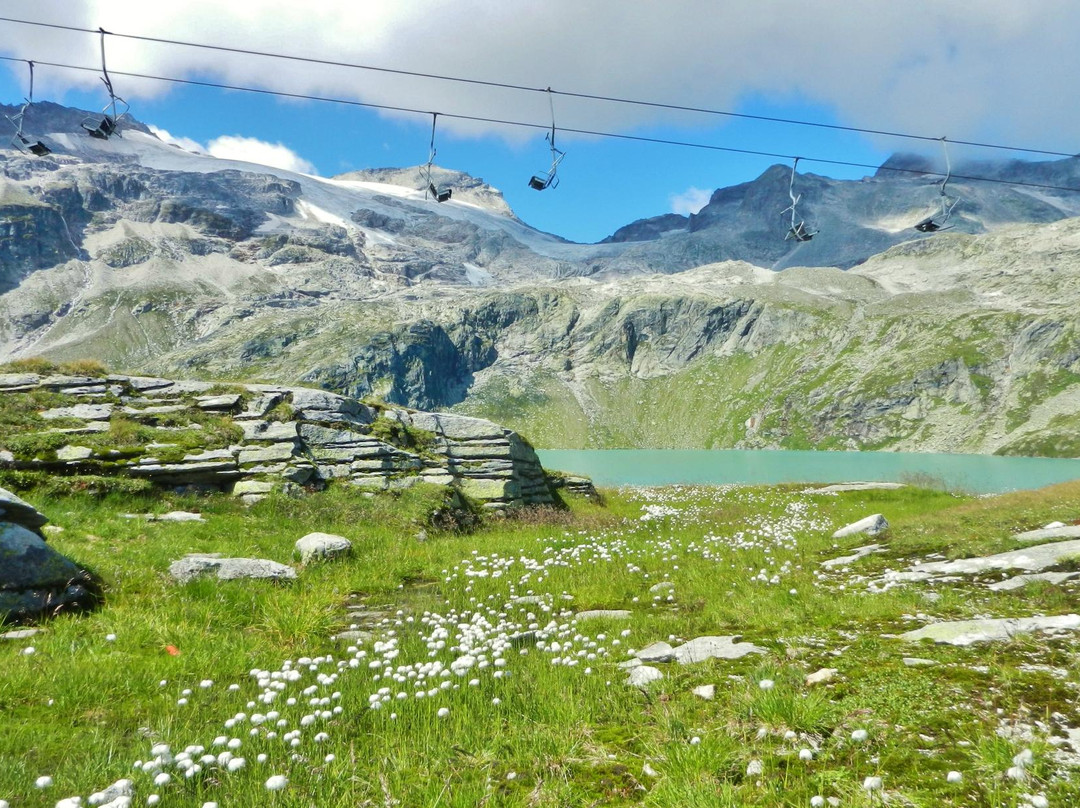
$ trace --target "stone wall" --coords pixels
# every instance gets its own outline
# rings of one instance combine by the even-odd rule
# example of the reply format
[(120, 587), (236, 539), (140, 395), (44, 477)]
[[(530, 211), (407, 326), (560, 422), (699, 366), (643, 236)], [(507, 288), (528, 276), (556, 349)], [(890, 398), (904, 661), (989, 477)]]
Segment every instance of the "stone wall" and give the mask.
[[(555, 502), (546, 475), (532, 447), (514, 432), (484, 419), (368, 404), (323, 390), (272, 385), (234, 385), (118, 375), (96, 377), (0, 373), (0, 408), (8, 395), (50, 393), (59, 405), (40, 410), (30, 427), (20, 427), (19, 436), (0, 435), (0, 465), (10, 468), (51, 470), (62, 473), (125, 475), (171, 486), (197, 485), (229, 490), (253, 502), (276, 488), (339, 480), (370, 491), (406, 488), (420, 482), (451, 486), (490, 509)], [(131, 441), (133, 432), (154, 437), (141, 443)], [(184, 437), (180, 443), (170, 443), (170, 434)], [(194, 445), (205, 432), (205, 445)]]

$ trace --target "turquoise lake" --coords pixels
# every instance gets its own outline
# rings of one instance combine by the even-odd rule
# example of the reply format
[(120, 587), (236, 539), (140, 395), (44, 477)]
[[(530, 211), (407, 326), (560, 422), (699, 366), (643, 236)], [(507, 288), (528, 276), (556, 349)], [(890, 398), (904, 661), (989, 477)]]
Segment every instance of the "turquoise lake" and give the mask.
[(1080, 478), (1080, 459), (1035, 458), (970, 455), (875, 452), (833, 452), (765, 450), (673, 450), (617, 449), (613, 450), (537, 450), (545, 468), (589, 475), (598, 486), (651, 486), (675, 484), (768, 484), (788, 482), (818, 482), (827, 483), (865, 481), (911, 482), (931, 478), (950, 489), (983, 494), (1039, 487)]

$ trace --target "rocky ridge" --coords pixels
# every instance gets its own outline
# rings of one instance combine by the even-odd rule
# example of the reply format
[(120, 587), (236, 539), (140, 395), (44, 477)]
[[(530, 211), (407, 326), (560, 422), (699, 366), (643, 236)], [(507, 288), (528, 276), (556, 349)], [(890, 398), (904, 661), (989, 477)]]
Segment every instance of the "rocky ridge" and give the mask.
[(10, 373), (0, 375), (0, 401), (22, 395), (22, 408), (43, 400), (59, 405), (40, 410), (29, 428), (0, 436), (0, 464), (19, 470), (42, 470), (70, 474), (120, 475), (172, 486), (197, 486), (228, 490), (252, 503), (275, 489), (292, 489), (339, 480), (366, 491), (396, 490), (423, 483), (448, 486), (489, 509), (554, 503), (552, 489), (532, 447), (514, 432), (482, 419), (368, 404), (323, 390), (272, 385), (232, 385), (120, 375), (74, 376)]

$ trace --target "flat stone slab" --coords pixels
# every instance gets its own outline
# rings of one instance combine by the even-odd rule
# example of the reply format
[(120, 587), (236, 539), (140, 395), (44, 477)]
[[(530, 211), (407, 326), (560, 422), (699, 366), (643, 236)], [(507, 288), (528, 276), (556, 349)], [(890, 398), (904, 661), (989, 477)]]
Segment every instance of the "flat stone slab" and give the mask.
[(1033, 546), (990, 556), (918, 564), (911, 567), (911, 572), (918, 574), (938, 575), (975, 574), (991, 570), (1021, 569), (1030, 572), (1040, 572), (1065, 560), (1080, 555), (1080, 539)]
[(643, 665), (630, 669), (626, 684), (637, 687), (644, 687), (649, 685), (664, 678), (664, 674), (658, 668)]
[(802, 493), (815, 494), (823, 493), (828, 494), (855, 491), (880, 490), (893, 490), (906, 487), (905, 484), (892, 482), (853, 482), (847, 483), (834, 484), (818, 488), (808, 488)]
[(207, 410), (230, 410), (239, 405), (241, 401), (241, 394), (224, 394), (226, 395), (200, 396), (196, 398), (197, 405), (200, 409)]
[(17, 640), (28, 639), (39, 634), (41, 630), (37, 628), (27, 628), (8, 631), (0, 634), (0, 639), (5, 640)]
[(674, 649), (669, 643), (661, 641), (652, 644), (643, 649), (639, 650), (635, 655), (637, 659), (644, 663), (669, 662), (675, 660), (675, 654)]
[(1067, 630), (1074, 631), (1080, 628), (1080, 615), (1070, 614), (1058, 616), (1019, 618), (986, 619), (937, 623), (899, 635), (900, 639), (910, 642), (931, 639), (936, 643), (963, 646), (984, 642), (1008, 640), (1019, 634), (1038, 632)]
[(828, 560), (821, 562), (821, 566), (829, 568), (846, 566), (862, 558), (881, 550), (882, 546), (878, 544), (871, 544), (856, 548), (853, 550), (852, 554)]
[(805, 682), (808, 686), (826, 683), (834, 679), (838, 672), (838, 669), (832, 668), (823, 668), (805, 677)]
[(1080, 525), (1064, 525), (1057, 527), (1051, 527), (1033, 530), (1015, 534), (1013, 538), (1018, 541), (1023, 542), (1033, 542), (1064, 538), (1080, 538)]
[(885, 531), (889, 526), (888, 522), (882, 514), (873, 514), (839, 529), (832, 534), (832, 538), (842, 538), (853, 535), (862, 534), (873, 536)]
[(739, 635), (731, 636), (705, 636), (696, 638), (673, 649), (675, 661), (681, 664), (690, 664), (702, 662), (712, 658), (727, 659), (737, 659), (751, 653), (766, 653), (766, 649), (762, 648), (751, 643), (738, 642)]
[(201, 575), (212, 574), (220, 580), (255, 579), (281, 581), (295, 580), (297, 576), (296, 572), (292, 567), (265, 559), (221, 558), (202, 555), (190, 555), (171, 564), (168, 573), (179, 582), (185, 583)]
[(46, 410), (39, 413), (40, 417), (47, 420), (66, 418), (94, 421), (109, 420), (113, 411), (113, 404), (79, 404), (69, 407), (62, 407)]
[(632, 612), (629, 610), (606, 610), (601, 609), (597, 610), (588, 610), (576, 614), (576, 618), (580, 620), (591, 619), (601, 619), (624, 620), (630, 619)]
[(692, 694), (704, 700), (709, 701), (714, 700), (716, 689), (715, 685), (709, 684), (693, 687)]
[(1080, 572), (1044, 572), (1046, 573), (1023, 574), (989, 585), (988, 588), (994, 591), (1007, 591), (1021, 588), (1032, 582), (1042, 581), (1056, 585), (1080, 576)]

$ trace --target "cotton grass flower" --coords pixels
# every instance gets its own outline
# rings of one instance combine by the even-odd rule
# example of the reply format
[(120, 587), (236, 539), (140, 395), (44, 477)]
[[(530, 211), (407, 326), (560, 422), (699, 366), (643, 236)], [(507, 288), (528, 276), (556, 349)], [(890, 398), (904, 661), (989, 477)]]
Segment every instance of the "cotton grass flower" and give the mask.
[(146, 801), (148, 806), (152, 806), (157, 805), (160, 800), (160, 795), (156, 794), (152, 794), (148, 796)]
[(274, 775), (267, 779), (265, 783), (265, 788), (270, 791), (278, 791), (283, 790), (286, 786), (288, 781), (286, 775)]
[(437, 712), (437, 718), (444, 718), (448, 716), (450, 712), (449, 708), (445, 707), (441, 707)]
[(822, 808), (825, 806), (826, 802), (824, 797), (820, 795), (816, 795), (811, 798), (810, 803), (811, 808)]
[(772, 689), (775, 685), (774, 681), (770, 679), (762, 679), (758, 684), (760, 689), (764, 690), (768, 690)]
[(53, 777), (46, 775), (41, 775), (35, 781), (35, 787), (39, 789), (47, 788), (53, 786)]
[(851, 734), (851, 740), (855, 742), (860, 743), (865, 742), (868, 738), (868, 732), (864, 729), (856, 729)]
[(948, 772), (946, 776), (946, 781), (953, 784), (962, 782), (963, 778), (962, 773), (958, 771), (953, 770)]
[(870, 792), (879, 791), (882, 787), (882, 778), (878, 776), (869, 776), (865, 778), (862, 786), (865, 791)]

